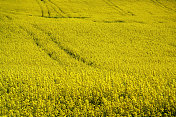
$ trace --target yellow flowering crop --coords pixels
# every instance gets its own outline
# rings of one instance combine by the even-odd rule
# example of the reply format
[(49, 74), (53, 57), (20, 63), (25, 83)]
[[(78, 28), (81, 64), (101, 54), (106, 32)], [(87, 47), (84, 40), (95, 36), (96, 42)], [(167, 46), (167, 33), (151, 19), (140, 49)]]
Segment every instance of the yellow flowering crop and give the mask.
[(115, 116), (176, 116), (176, 0), (0, 0), (0, 116), (5, 117), (22, 117), (54, 117), (59, 116), (82, 117)]

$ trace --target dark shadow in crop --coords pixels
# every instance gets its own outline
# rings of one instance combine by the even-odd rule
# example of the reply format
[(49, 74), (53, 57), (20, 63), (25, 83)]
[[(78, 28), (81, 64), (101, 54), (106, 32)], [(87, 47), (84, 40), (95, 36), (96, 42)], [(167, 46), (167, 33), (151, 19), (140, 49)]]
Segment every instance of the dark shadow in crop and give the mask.
[(75, 19), (73, 18), (78, 19), (82, 19), (91, 18), (89, 17), (50, 17), (42, 16), (45, 18), (58, 19), (69, 18), (67, 19), (71, 18)]
[(6, 15), (6, 17), (8, 20), (12, 20), (12, 18), (11, 17)]
[(127, 23), (125, 21), (121, 20), (117, 20), (113, 21), (102, 21), (105, 23)]

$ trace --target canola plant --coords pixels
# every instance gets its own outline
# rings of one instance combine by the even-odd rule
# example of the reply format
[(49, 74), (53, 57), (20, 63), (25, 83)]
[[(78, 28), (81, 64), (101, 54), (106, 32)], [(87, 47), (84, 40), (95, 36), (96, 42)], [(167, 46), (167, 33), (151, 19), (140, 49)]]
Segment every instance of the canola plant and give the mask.
[(0, 116), (6, 117), (13, 116), (21, 117), (22, 116), (33, 117), (80, 116), (105, 116), (115, 117), (122, 116), (176, 116), (176, 25), (176, 0), (79, 0), (0, 0)]

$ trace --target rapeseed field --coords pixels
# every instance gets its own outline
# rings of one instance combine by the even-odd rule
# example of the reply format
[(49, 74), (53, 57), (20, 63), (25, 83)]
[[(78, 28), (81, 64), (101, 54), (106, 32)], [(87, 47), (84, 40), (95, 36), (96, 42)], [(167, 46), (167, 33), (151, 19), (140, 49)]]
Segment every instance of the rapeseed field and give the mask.
[(140, 116), (176, 116), (176, 0), (0, 0), (0, 116), (5, 117), (55, 117), (59, 116), (78, 117), (97, 117)]

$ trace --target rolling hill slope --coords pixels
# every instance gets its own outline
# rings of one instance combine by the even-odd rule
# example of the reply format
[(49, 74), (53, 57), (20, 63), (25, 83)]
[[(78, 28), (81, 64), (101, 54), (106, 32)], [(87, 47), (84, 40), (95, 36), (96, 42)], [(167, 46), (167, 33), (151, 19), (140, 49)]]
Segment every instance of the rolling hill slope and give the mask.
[(0, 98), (0, 116), (96, 116), (176, 116), (176, 59), (176, 0), (86, 0), (0, 0)]

